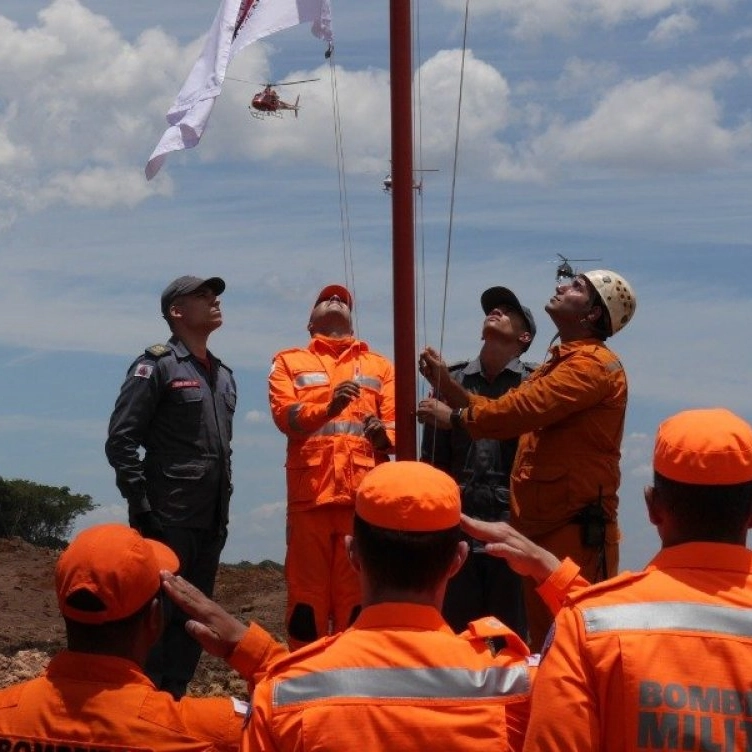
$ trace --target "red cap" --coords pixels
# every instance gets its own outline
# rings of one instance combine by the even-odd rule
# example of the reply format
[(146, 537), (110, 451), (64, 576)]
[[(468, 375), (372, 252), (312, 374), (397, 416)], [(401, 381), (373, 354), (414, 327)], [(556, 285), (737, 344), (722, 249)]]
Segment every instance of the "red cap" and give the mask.
[(357, 490), (355, 502), (355, 513), (365, 521), (373, 525), (392, 530), (419, 532), (430, 532), (448, 529), (459, 525), (461, 505), (459, 487), (450, 476), (426, 463), (413, 461), (397, 461), (380, 464), (364, 477)]
[(352, 311), (353, 303), (352, 295), (346, 287), (336, 284), (332, 284), (323, 288), (315, 300), (314, 307), (323, 301), (335, 296), (339, 297)]
[[(55, 569), (55, 582), (60, 612), (73, 621), (89, 624), (101, 624), (127, 618), (135, 613), (157, 594), (161, 586), (160, 573), (163, 569), (175, 573), (179, 567), (179, 560), (172, 550), (160, 542), (144, 538), (135, 530), (121, 524), (105, 524), (92, 527), (80, 533), (60, 556)], [(90, 595), (85, 604), (77, 601), (74, 596), (84, 590)]]
[(654, 470), (667, 479), (683, 483), (699, 485), (733, 485), (752, 481), (752, 426), (727, 409), (716, 408), (684, 411), (664, 421), (659, 427), (656, 437), (654, 455)]

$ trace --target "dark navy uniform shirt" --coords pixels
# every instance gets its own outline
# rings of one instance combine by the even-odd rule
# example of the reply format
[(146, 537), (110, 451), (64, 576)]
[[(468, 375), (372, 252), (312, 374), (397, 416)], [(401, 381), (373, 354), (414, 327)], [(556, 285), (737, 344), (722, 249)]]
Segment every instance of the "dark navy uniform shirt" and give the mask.
[[(487, 439), (473, 440), (464, 428), (438, 429), (426, 424), (424, 430), (421, 448), (421, 459), (450, 474), (458, 483), (463, 492), (462, 504), (463, 512), (479, 519), (494, 521), (508, 519), (509, 477), (517, 446), (517, 438), (502, 441)], [(517, 358), (513, 358), (502, 371), (490, 382), (483, 373), (480, 358), (450, 366), (451, 377), (469, 392), (496, 399), (518, 384), (532, 371), (532, 366), (523, 363)]]
[(107, 458), (116, 471), (117, 486), (128, 502), (130, 516), (152, 509), (165, 525), (197, 528), (226, 527), (231, 490), (231, 454), (232, 422), (236, 404), (236, 386), (231, 370), (209, 353), (210, 373), (179, 339), (172, 337), (167, 344), (151, 347), (130, 366), (110, 420), (106, 450)]

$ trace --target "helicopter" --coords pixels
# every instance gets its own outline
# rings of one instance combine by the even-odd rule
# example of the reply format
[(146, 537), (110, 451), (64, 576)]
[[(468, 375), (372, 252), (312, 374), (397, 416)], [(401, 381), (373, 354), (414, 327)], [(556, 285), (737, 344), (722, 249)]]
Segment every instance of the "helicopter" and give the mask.
[[(599, 258), (568, 258), (557, 252), (560, 262), (557, 267), (556, 272), (556, 278), (557, 284), (560, 284), (566, 280), (574, 278), (577, 274), (571, 265), (571, 262), (596, 261), (602, 260)], [(552, 263), (556, 263), (555, 259)]]
[[(389, 194), (390, 194), (393, 186), (393, 181), (391, 173), (390, 171), (385, 177), (383, 181), (383, 192)], [(413, 189), (422, 195), (423, 180), (422, 175), (419, 181), (413, 181)], [(414, 172), (438, 172), (438, 169), (414, 169)]]
[[(321, 80), (317, 78), (277, 83), (265, 83), (263, 90), (254, 94), (248, 107), (250, 113), (254, 118), (263, 119), (269, 116), (282, 117), (282, 111), (286, 110), (294, 112), (296, 119), (298, 116), (300, 95), (298, 95), (293, 103), (282, 100), (275, 88), (281, 86), (306, 83)], [(226, 77), (232, 80), (248, 83), (253, 83), (242, 79)]]

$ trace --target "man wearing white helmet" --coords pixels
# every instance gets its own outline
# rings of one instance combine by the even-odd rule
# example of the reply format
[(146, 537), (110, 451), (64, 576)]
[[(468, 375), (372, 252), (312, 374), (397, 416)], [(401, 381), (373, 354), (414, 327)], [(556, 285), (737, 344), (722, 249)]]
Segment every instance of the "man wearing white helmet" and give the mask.
[[(513, 526), (561, 559), (568, 555), (581, 566), (583, 575), (593, 582), (615, 575), (618, 567), (617, 491), (620, 481), (619, 459), (627, 399), (627, 379), (620, 360), (603, 342), (630, 322), (637, 302), (630, 286), (622, 276), (606, 269), (577, 274), (569, 283), (559, 285), (545, 308), (557, 328), (561, 343), (550, 350), (550, 358), (525, 382), (496, 400), (469, 394), (451, 378), (438, 353), (429, 347), (420, 356), (420, 371), (453, 408), (453, 422), (463, 424), (473, 438), (504, 439), (519, 435), (520, 439), (511, 478)], [(533, 588), (525, 583), (525, 599), (532, 647), (539, 650), (552, 618)], [(445, 422), (444, 414), (431, 398), (420, 402), (417, 415), (421, 421)]]

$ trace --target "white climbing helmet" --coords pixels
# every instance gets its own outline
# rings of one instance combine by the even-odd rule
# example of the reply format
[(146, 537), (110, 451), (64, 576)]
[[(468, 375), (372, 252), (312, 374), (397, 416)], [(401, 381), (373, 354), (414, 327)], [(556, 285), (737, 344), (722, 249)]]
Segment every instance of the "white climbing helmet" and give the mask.
[(610, 320), (610, 336), (616, 333), (629, 323), (634, 314), (636, 307), (636, 297), (630, 285), (621, 275), (609, 270), (593, 270), (582, 274), (593, 286), (608, 311)]

